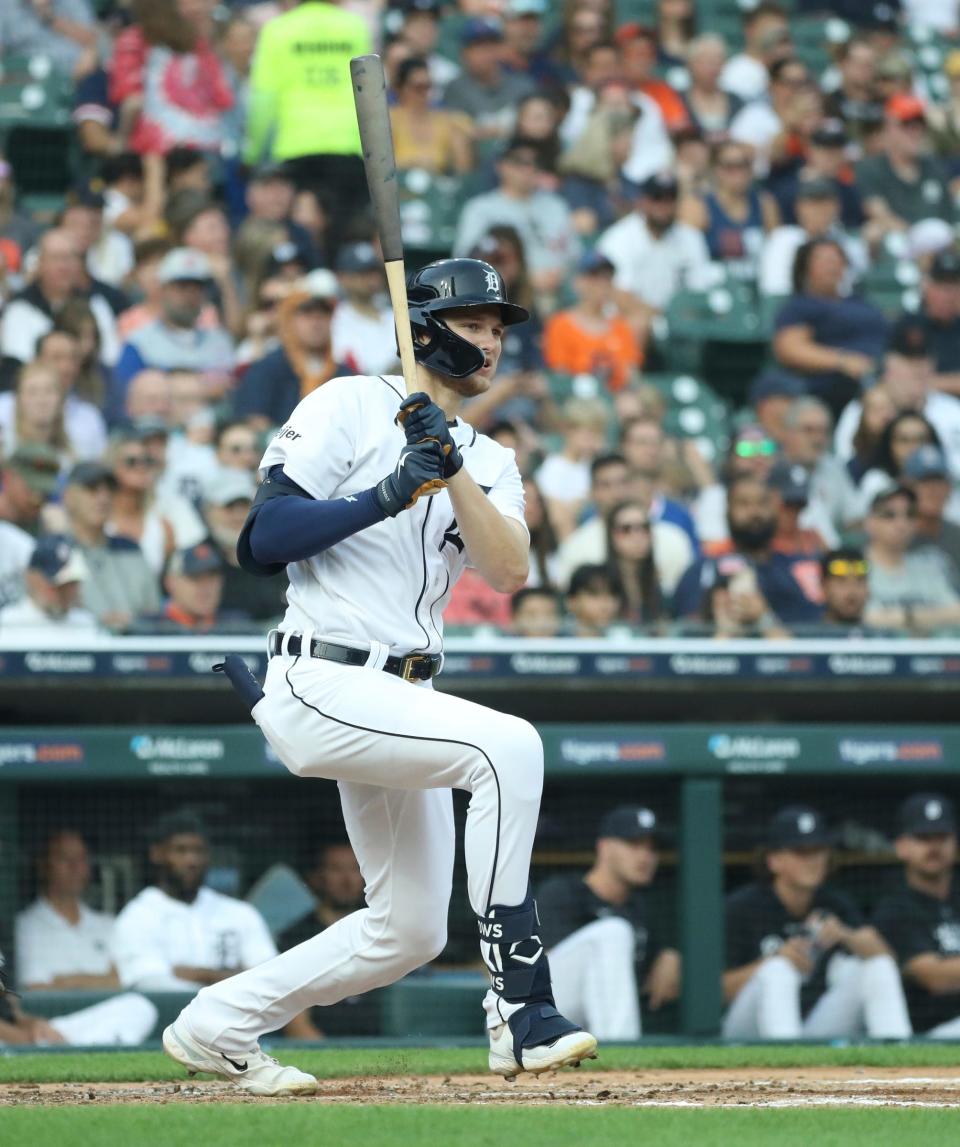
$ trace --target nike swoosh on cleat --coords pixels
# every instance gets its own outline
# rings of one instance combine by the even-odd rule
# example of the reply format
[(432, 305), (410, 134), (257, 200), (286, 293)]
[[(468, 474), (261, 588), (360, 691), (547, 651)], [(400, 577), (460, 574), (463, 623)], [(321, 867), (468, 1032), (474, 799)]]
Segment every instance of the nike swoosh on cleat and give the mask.
[(222, 1057), (235, 1068), (238, 1072), (245, 1072), (248, 1067), (248, 1063), (245, 1061), (242, 1063), (236, 1061), (227, 1056), (225, 1053), (221, 1053)]

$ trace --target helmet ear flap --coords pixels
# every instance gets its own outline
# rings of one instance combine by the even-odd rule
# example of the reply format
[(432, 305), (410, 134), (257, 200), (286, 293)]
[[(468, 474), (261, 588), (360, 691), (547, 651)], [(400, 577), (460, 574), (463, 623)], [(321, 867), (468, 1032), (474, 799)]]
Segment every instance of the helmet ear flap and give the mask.
[[(437, 373), (453, 378), (465, 378), (482, 368), (485, 357), (483, 351), (451, 330), (443, 320), (416, 306), (409, 308), (414, 338), (414, 355), (416, 360)], [(429, 341), (425, 343), (419, 341), (417, 336), (425, 331), (429, 336)]]

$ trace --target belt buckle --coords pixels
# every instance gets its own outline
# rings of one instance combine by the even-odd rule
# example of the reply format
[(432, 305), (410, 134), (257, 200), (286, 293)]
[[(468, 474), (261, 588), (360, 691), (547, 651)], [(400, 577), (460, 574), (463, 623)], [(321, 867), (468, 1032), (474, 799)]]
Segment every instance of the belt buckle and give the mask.
[(400, 675), (403, 680), (407, 682), (424, 679), (413, 675), (418, 663), (429, 662), (429, 655), (411, 654), (403, 658)]

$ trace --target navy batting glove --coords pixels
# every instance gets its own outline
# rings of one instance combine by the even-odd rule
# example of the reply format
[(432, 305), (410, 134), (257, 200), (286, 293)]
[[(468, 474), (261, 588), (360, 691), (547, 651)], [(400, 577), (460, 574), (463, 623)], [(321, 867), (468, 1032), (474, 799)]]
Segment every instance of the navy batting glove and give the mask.
[(389, 517), (396, 517), (402, 510), (410, 508), (421, 495), (432, 493), (446, 485), (443, 476), (445, 459), (438, 441), (431, 440), (408, 445), (402, 450), (394, 471), (379, 482), (374, 489), (374, 495), (382, 511)]
[(449, 479), (461, 469), (463, 461), (459, 448), (454, 441), (443, 410), (423, 392), (418, 392), (409, 396), (401, 406), (396, 419), (403, 425), (408, 444), (412, 444), (428, 439), (434, 439), (440, 443), (445, 455), (444, 478)]

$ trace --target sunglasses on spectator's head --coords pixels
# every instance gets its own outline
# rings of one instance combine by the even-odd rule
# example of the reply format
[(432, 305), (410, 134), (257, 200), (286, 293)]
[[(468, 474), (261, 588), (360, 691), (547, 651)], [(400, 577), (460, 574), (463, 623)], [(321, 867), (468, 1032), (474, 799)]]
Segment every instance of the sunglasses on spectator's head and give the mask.
[(659, 202), (675, 201), (678, 197), (678, 192), (674, 189), (656, 189), (644, 192), (645, 198)]
[(121, 463), (128, 468), (143, 468), (147, 469), (154, 468), (158, 465), (158, 461), (154, 457), (147, 455), (125, 455), (120, 458)]
[(767, 457), (775, 455), (778, 448), (776, 442), (770, 439), (764, 439), (759, 441), (749, 440), (742, 440), (737, 442), (734, 448), (736, 456), (742, 458)]
[(851, 577), (866, 577), (869, 569), (868, 564), (865, 560), (835, 559), (827, 564), (827, 576), (842, 578)]

